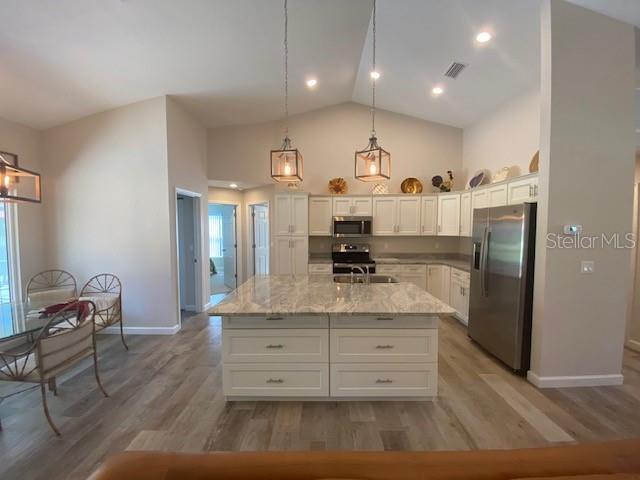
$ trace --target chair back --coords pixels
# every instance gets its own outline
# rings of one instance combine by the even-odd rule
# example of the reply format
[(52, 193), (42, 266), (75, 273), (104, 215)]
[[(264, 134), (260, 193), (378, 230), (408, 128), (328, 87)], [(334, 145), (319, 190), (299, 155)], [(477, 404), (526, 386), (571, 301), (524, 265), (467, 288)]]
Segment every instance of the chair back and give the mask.
[[(92, 301), (79, 301), (71, 304), (57, 313), (47, 326), (37, 341), (36, 351), (37, 355), (37, 363), (41, 378), (46, 379), (53, 377), (70, 367), (78, 361), (92, 354), (95, 348), (95, 329), (94, 318), (96, 308)], [(66, 319), (60, 324), (61, 317)]]
[(77, 296), (77, 284), (75, 279), (72, 274), (63, 270), (55, 269), (43, 271), (33, 276), (28, 283), (26, 289), (27, 300), (31, 309), (38, 309), (52, 304), (61, 303)]
[(88, 280), (81, 290), (80, 295), (81, 300), (90, 300), (95, 304), (98, 314), (96, 321), (99, 327), (107, 326), (119, 320), (121, 312), (121, 306), (122, 302), (121, 298), (122, 288), (122, 284), (117, 276), (109, 273), (102, 273), (95, 276)]

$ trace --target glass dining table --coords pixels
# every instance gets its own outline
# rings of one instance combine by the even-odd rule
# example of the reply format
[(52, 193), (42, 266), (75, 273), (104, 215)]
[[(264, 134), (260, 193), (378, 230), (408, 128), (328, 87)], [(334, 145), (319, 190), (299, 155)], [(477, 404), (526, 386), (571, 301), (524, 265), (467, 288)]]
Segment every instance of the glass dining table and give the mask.
[[(29, 343), (34, 342), (42, 330), (52, 319), (55, 315), (55, 312), (47, 312), (46, 308), (37, 308), (27, 302), (12, 302), (8, 303), (0, 303), (0, 351), (2, 351), (3, 344), (9, 343), (12, 345), (19, 343)], [(63, 322), (76, 315), (76, 310), (70, 310), (68, 315), (61, 315), (56, 318), (55, 323), (57, 324)]]

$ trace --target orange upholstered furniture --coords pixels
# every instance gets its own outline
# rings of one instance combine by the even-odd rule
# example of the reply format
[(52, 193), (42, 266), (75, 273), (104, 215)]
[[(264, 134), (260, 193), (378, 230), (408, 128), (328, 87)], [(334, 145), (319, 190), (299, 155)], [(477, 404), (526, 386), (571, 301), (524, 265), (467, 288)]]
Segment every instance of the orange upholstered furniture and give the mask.
[(567, 446), (535, 449), (444, 452), (222, 452), (195, 454), (159, 452), (124, 452), (111, 457), (92, 475), (91, 480), (270, 480), (324, 480), (328, 479), (387, 480), (504, 480), (518, 479), (627, 480), (640, 480), (640, 439), (599, 444)]

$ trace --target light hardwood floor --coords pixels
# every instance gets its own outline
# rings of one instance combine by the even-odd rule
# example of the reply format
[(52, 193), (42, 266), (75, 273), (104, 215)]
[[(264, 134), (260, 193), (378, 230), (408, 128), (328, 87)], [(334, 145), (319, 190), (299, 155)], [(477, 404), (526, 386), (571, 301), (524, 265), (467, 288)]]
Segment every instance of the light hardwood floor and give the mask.
[[(52, 434), (42, 412), (39, 391), (33, 390), (6, 398), (0, 405), (4, 431), (0, 433), (0, 479), (84, 479), (107, 455), (127, 449), (195, 451), (224, 450), (307, 450), (311, 449), (406, 450), (478, 449), (541, 446), (566, 442), (587, 442), (640, 436), (640, 353), (625, 352), (625, 385), (618, 387), (556, 389), (540, 391), (507, 371), (468, 340), (465, 329), (454, 320), (444, 319), (440, 334), (440, 395), (434, 402), (225, 402), (221, 392), (220, 346), (220, 319), (198, 315), (185, 320), (182, 331), (175, 336), (159, 337), (128, 336), (129, 352), (123, 350), (118, 336), (99, 336), (100, 365), (103, 382), (111, 397), (104, 399), (96, 388), (89, 362), (59, 380), (59, 397), (50, 396), (52, 415), (63, 433), (59, 439)], [(25, 385), (0, 383), (0, 396), (23, 389)]]

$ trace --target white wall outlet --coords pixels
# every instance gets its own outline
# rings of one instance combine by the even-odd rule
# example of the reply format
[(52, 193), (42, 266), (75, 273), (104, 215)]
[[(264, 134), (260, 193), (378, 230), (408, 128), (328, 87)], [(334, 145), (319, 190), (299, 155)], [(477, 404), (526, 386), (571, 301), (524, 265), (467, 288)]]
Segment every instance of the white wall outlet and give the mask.
[(582, 233), (582, 225), (574, 224), (568, 224), (570, 225), (565, 225), (563, 226), (563, 230), (564, 234), (569, 235), (578, 235)]
[(581, 270), (580, 268), (581, 273), (586, 274), (590, 274), (594, 273), (594, 261), (582, 261), (581, 264)]

